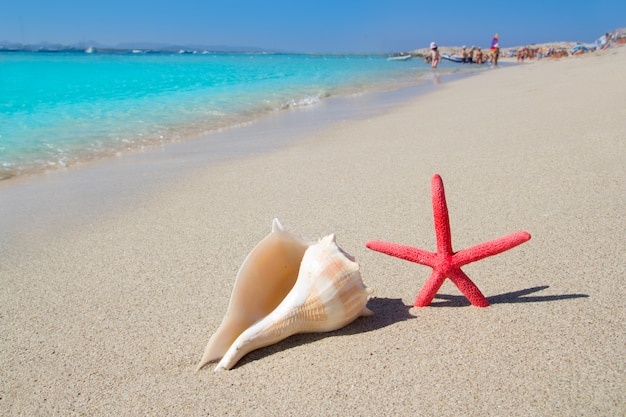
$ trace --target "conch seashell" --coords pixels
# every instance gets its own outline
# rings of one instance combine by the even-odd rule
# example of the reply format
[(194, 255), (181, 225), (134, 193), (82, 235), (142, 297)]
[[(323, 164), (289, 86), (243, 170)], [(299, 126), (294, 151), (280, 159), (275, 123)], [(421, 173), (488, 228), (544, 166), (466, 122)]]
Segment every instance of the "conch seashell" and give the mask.
[[(238, 275), (226, 318), (216, 333), (210, 339), (198, 369), (223, 355), (215, 370), (230, 369), (246, 354), (256, 349), (276, 343), (296, 333), (333, 331), (350, 323), (360, 316), (373, 314), (366, 306), (368, 296), (374, 291), (364, 286), (358, 264), (337, 245), (334, 234), (327, 236), (314, 245), (286, 233), (275, 219), (272, 233), (257, 246), (246, 259)], [(252, 286), (253, 279), (244, 280), (243, 268), (256, 268), (257, 279), (272, 281), (264, 290), (264, 298), (271, 301), (279, 300), (274, 308), (261, 317), (259, 311), (238, 313), (234, 310), (235, 298), (238, 304), (245, 305), (245, 299), (254, 300), (259, 294), (255, 291), (246, 289), (243, 281)], [(284, 274), (279, 280), (266, 274), (263, 268), (271, 264), (272, 273), (277, 272), (274, 263), (294, 265), (293, 259), (283, 260), (284, 253), (293, 256), (305, 245), (302, 256), (297, 261), (297, 272), (290, 276)], [(275, 251), (269, 241), (277, 230), (288, 236), (288, 240), (279, 242), (291, 250)], [(264, 264), (257, 264), (255, 260), (258, 253), (277, 256)], [(281, 297), (278, 290), (269, 288), (284, 282), (282, 288), (295, 281)], [(242, 329), (242, 317), (247, 322), (254, 321)], [(265, 284), (257, 281), (255, 286), (259, 288)], [(272, 303), (264, 301), (263, 306), (267, 308)], [(268, 239), (262, 250), (256, 251)]]
[(238, 336), (245, 330), (253, 324), (266, 316), (279, 305), (295, 284), (302, 259), (306, 250), (312, 243), (287, 232), (278, 220), (274, 218), (271, 233), (258, 243), (245, 259), (238, 272), (235, 282), (226, 314), (219, 328), (209, 340), (197, 369), (198, 370), (208, 363), (221, 359)]

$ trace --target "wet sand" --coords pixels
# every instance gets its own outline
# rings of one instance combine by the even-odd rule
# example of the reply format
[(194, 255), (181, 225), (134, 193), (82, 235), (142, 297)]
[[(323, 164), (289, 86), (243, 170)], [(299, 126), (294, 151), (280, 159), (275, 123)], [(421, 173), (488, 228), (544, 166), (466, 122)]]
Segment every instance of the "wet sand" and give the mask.
[[(625, 295), (621, 283), (626, 264), (624, 255), (626, 114), (624, 110), (626, 47), (578, 57), (498, 69), (445, 84), (392, 110), (335, 122), (270, 151), (168, 171), (176, 157), (163, 156), (160, 170), (145, 170), (143, 175), (162, 175), (139, 192), (113, 170), (99, 178), (117, 181), (115, 207), (100, 211), (98, 199), (73, 203), (81, 187), (99, 189), (97, 180), (66, 188), (68, 205), (57, 204), (55, 221), (38, 228), (36, 214), (25, 205), (9, 238), (5, 234), (0, 272), (0, 415), (8, 415), (502, 415), (620, 415), (626, 411)], [(246, 255), (268, 232), (275, 216), (292, 232), (313, 240), (335, 232), (338, 244), (360, 262), (365, 283), (376, 291), (368, 306), (375, 313), (332, 333), (299, 335), (247, 355), (233, 370), (215, 373), (212, 365), (194, 373), (205, 345), (225, 313), (236, 272)], [(431, 269), (365, 249), (367, 240), (386, 240), (435, 251), (430, 186), (432, 174), (441, 174), (446, 188), (454, 248), (458, 250), (523, 229), (533, 237), (520, 247), (463, 267), (491, 303), (489, 308), (472, 307), (448, 280), (430, 307), (412, 308), (414, 298), (430, 274)], [(37, 193), (23, 189), (22, 194), (37, 202)]]

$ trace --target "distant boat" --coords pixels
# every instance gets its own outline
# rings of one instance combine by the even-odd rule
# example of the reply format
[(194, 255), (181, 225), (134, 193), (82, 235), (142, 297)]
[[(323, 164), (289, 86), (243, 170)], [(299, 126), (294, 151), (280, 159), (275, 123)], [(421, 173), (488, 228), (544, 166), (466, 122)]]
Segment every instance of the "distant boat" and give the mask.
[(462, 63), (463, 61), (463, 59), (461, 57), (453, 56), (446, 54), (441, 54), (442, 58), (453, 62)]
[[(463, 63), (463, 61), (462, 57), (447, 55), (449, 54), (441, 54), (441, 57), (452, 62), (459, 63)], [(485, 61), (482, 62), (482, 64), (486, 64), (489, 62), (485, 60)], [(466, 62), (469, 63), (469, 61)], [(473, 62), (474, 64), (476, 63), (474, 62)]]
[(94, 53), (95, 51), (93, 47), (89, 47), (85, 49), (85, 53)]
[(393, 56), (386, 58), (390, 61), (405, 61), (412, 58), (412, 57), (409, 53), (408, 55), (403, 55)]

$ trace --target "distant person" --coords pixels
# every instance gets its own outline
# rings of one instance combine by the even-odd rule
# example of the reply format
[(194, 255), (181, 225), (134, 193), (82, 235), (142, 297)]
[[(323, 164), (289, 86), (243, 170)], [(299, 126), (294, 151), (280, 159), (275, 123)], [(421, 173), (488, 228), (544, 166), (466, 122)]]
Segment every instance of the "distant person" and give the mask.
[(471, 64), (473, 63), (473, 59), (474, 55), (475, 47), (473, 44), (472, 46), (468, 52), (468, 63)]
[(467, 61), (467, 52), (465, 44), (464, 46), (463, 44), (461, 54), (462, 60), (462, 64), (465, 64)]
[(499, 42), (494, 45), (493, 56), (493, 65), (496, 66), (498, 65), (498, 60), (500, 52), (499, 46)]
[(440, 61), (441, 61), (441, 57), (439, 53), (437, 45), (435, 42), (431, 42), (430, 46), (431, 54), (430, 52), (431, 60), (431, 68), (435, 69)]
[(605, 35), (600, 38), (601, 44), (601, 45), (600, 49), (604, 49), (608, 48), (610, 42), (610, 38), (611, 38), (609, 33), (606, 33)]
[(474, 54), (474, 60), (476, 64), (481, 65), (483, 62), (483, 54), (481, 48), (477, 48)]

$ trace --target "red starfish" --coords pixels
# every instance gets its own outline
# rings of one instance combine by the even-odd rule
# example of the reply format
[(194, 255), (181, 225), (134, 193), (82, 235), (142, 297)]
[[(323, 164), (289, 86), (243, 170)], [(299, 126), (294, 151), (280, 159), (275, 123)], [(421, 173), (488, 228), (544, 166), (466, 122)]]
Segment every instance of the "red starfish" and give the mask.
[(518, 232), (456, 252), (452, 251), (451, 235), (448, 212), (442, 179), (439, 175), (435, 174), (432, 179), (432, 200), (437, 246), (437, 252), (435, 253), (409, 246), (379, 241), (370, 241), (365, 244), (370, 249), (420, 264), (432, 267), (433, 271), (430, 277), (420, 291), (413, 306), (420, 307), (429, 305), (447, 277), (452, 281), (474, 306), (486, 307), (490, 304), (478, 288), (460, 268), (465, 265), (503, 252), (527, 241), (532, 237), (526, 232)]

